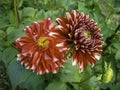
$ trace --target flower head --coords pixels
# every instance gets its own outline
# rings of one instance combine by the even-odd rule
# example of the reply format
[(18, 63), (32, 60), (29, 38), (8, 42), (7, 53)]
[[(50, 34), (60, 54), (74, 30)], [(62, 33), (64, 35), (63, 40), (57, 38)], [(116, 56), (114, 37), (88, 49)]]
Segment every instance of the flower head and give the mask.
[(56, 40), (56, 39), (49, 36), (49, 34), (51, 31), (56, 29), (56, 23), (52, 22), (49, 18), (41, 22), (35, 22), (33, 25), (27, 26), (25, 30), (26, 36), (20, 38), (16, 40), (16, 46), (19, 51), (18, 58), (21, 62), (21, 63), (25, 65), (27, 69), (31, 69), (37, 73), (40, 74), (50, 73), (49, 72), (55, 73), (62, 67), (62, 63), (65, 62), (66, 58), (64, 58), (64, 53), (66, 50), (66, 49), (59, 46), (58, 48), (57, 44), (59, 43), (59, 40)]
[(101, 30), (98, 28), (97, 23), (94, 22), (94, 20), (90, 19), (91, 18), (87, 15), (83, 13), (80, 13), (76, 10), (72, 11), (71, 13), (67, 13), (67, 18), (61, 17), (63, 18), (57, 18), (58, 24), (59, 22), (58, 29), (60, 30), (54, 30), (53, 35), (53, 37), (58, 37), (63, 40), (63, 44), (66, 48), (66, 46), (71, 46), (72, 44), (74, 48), (72, 52), (73, 64), (74, 65), (78, 64), (79, 68), (81, 71), (85, 70), (86, 66), (87, 68), (88, 62), (92, 65), (94, 65), (97, 59), (98, 60), (99, 60), (101, 56), (102, 50), (102, 46), (103, 42), (102, 39), (102, 35), (100, 33)]

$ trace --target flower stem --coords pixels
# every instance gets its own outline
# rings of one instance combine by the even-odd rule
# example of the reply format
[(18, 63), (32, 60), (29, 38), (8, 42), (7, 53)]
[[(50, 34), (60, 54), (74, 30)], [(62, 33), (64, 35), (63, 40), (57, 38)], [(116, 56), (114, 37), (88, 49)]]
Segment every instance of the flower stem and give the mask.
[(93, 76), (95, 76), (93, 75), (95, 74), (91, 75), (87, 78), (79, 82), (71, 82), (74, 84), (79, 84), (79, 85), (87, 81)]
[(103, 48), (103, 52), (104, 50), (103, 54), (104, 53), (108, 47), (112, 44), (111, 40), (116, 36), (117, 30), (118, 32), (120, 28), (120, 24), (119, 24), (112, 35), (105, 40), (107, 41), (105, 41), (107, 45)]
[(18, 27), (19, 27), (19, 23), (20, 19), (19, 21), (19, 15), (17, 6), (17, 2), (18, 1), (14, 0), (14, 10), (16, 18), (17, 26)]

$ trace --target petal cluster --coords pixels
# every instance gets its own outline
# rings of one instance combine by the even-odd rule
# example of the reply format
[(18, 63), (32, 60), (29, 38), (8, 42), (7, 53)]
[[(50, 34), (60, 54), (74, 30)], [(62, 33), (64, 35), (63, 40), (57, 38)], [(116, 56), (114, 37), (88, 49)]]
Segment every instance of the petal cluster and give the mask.
[(102, 44), (103, 46), (102, 35), (100, 33), (101, 30), (98, 28), (97, 23), (95, 23), (93, 19), (89, 19), (91, 18), (87, 15), (83, 13), (80, 13), (76, 10), (71, 11), (73, 12), (67, 13), (66, 14), (66, 19), (65, 17), (57, 18), (59, 25), (57, 26), (59, 30), (54, 30), (53, 34), (52, 35), (57, 38), (58, 37), (63, 40), (63, 45), (65, 46), (69, 46), (74, 48), (72, 52), (73, 64), (74, 65), (78, 64), (80, 70), (83, 71), (87, 66), (89, 62), (93, 67), (95, 63), (95, 61), (100, 59), (102, 51)]
[(49, 36), (49, 33), (54, 30), (57, 30), (55, 22), (52, 22), (49, 18), (45, 20), (41, 22), (36, 22), (33, 24), (25, 28), (25, 32), (26, 36), (19, 38), (16, 41), (16, 47), (19, 51), (18, 58), (19, 61), (20, 59), (21, 63), (25, 65), (27, 69), (31, 69), (38, 74), (42, 74), (49, 73), (49, 72), (56, 73), (62, 66), (63, 62), (67, 61), (66, 60), (65, 56), (64, 58), (64, 53), (66, 52), (66, 48), (61, 47), (56, 45), (61, 41), (56, 39)]

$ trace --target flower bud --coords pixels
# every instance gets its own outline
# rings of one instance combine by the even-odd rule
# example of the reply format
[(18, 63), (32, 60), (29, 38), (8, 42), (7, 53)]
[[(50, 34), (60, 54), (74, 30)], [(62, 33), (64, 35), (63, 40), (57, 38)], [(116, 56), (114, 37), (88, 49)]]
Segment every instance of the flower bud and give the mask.
[(113, 69), (109, 67), (109, 68), (106, 69), (105, 72), (102, 77), (102, 82), (107, 83), (108, 83), (112, 80), (113, 76)]

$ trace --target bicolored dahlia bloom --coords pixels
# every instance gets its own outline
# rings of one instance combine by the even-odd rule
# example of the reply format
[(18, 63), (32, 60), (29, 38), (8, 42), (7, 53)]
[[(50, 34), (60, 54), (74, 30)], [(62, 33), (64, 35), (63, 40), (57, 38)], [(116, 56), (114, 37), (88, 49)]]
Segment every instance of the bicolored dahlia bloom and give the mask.
[(59, 42), (59, 40), (51, 37), (50, 38), (49, 34), (52, 30), (56, 30), (56, 23), (51, 21), (49, 18), (41, 22), (36, 22), (32, 25), (26, 27), (25, 32), (26, 36), (20, 38), (16, 40), (16, 47), (19, 51), (18, 58), (19, 61), (20, 59), (21, 63), (25, 65), (27, 69), (31, 69), (38, 74), (43, 74), (48, 73), (50, 72), (55, 73), (62, 67), (62, 63), (66, 61), (66, 58), (64, 58), (64, 54), (66, 50), (66, 49), (57, 45)]
[(67, 46), (73, 47), (74, 48), (72, 52), (73, 64), (74, 65), (78, 64), (80, 71), (84, 71), (88, 64), (88, 61), (93, 67), (95, 63), (95, 61), (100, 59), (102, 51), (102, 43), (103, 45), (102, 36), (100, 33), (101, 30), (98, 28), (97, 23), (94, 22), (94, 20), (90, 19), (91, 18), (87, 15), (83, 13), (80, 13), (76, 10), (75, 10), (70, 13), (66, 13), (67, 17), (66, 18), (62, 17), (63, 18), (57, 18), (58, 24), (59, 22), (58, 29), (60, 30), (53, 30), (55, 31), (51, 34), (52, 36), (57, 38), (58, 37), (63, 40), (63, 41), (62, 45), (66, 47)]

